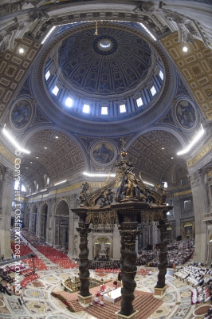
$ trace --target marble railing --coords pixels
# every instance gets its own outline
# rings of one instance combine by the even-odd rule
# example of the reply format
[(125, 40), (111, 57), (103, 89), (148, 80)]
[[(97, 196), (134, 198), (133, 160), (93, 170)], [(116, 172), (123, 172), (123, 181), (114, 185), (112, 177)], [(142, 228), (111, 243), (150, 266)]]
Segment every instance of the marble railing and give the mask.
[(207, 221), (212, 220), (212, 213), (207, 213), (209, 214), (204, 214), (203, 221)]

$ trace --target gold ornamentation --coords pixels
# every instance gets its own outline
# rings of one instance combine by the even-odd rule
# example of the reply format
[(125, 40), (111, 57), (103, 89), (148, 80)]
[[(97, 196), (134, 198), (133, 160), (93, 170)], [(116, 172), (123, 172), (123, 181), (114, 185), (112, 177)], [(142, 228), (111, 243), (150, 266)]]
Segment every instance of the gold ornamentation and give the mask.
[(199, 161), (207, 154), (212, 150), (212, 137), (201, 149), (198, 153), (197, 155), (196, 155), (192, 158), (188, 160), (187, 161), (187, 167), (190, 167), (194, 165)]

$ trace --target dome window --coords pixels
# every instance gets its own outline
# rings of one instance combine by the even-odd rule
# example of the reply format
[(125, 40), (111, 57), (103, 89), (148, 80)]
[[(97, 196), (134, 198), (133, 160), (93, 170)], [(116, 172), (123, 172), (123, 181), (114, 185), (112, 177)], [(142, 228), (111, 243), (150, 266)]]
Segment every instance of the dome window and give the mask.
[(86, 104), (84, 104), (83, 107), (83, 113), (88, 113), (86, 114), (90, 113), (90, 105)]
[(162, 81), (164, 79), (164, 75), (162, 71), (160, 69), (159, 76), (161, 79)]
[(139, 107), (143, 105), (143, 101), (141, 97), (136, 100), (137, 104), (138, 108)]
[(108, 107), (101, 107), (101, 114), (104, 115), (108, 115)]
[(52, 92), (56, 97), (59, 91), (59, 89), (56, 85), (52, 91)]
[(46, 82), (48, 80), (51, 74), (49, 70), (48, 70), (45, 75)]
[(123, 105), (120, 105), (120, 113), (125, 113), (126, 112), (126, 108), (125, 104), (121, 104)]
[(22, 183), (21, 188), (21, 192), (26, 192), (26, 188)]
[(154, 86), (152, 86), (150, 90), (153, 97), (157, 92)]
[(65, 105), (69, 107), (72, 107), (73, 105), (73, 98), (72, 100), (69, 96), (66, 100)]

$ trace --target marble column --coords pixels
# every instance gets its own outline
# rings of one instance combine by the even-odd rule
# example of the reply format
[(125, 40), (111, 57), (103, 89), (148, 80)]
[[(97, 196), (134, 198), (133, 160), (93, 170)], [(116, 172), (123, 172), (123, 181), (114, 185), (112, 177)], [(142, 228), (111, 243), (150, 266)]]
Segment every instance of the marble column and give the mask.
[(120, 242), (120, 234), (118, 228), (118, 227), (116, 224), (113, 229), (113, 245), (112, 249), (113, 247), (112, 255), (113, 253), (112, 258), (115, 259), (119, 259), (120, 257), (120, 251), (121, 247)]
[[(174, 209), (174, 213), (176, 225), (176, 237), (181, 235), (181, 229), (180, 222), (181, 216), (181, 212), (180, 199), (178, 198), (174, 198), (173, 203)], [(174, 239), (176, 239), (175, 237)]]
[[(13, 191), (14, 193), (13, 186), (14, 182), (13, 175), (12, 171), (7, 168), (4, 172), (3, 175), (1, 192), (2, 196), (0, 218), (0, 255), (4, 255), (4, 259), (11, 258), (10, 232), (11, 214), (11, 213), (13, 197)], [(19, 208), (21, 207), (16, 207)]]
[(204, 216), (207, 212), (206, 189), (205, 185), (204, 178), (202, 175), (202, 172), (203, 171), (199, 170), (191, 175), (190, 176), (191, 186), (193, 198), (194, 211), (195, 219), (195, 250), (193, 260), (194, 258), (194, 262), (205, 262), (207, 258), (207, 235), (206, 237), (207, 230), (207, 226), (205, 222), (203, 221), (204, 217)]

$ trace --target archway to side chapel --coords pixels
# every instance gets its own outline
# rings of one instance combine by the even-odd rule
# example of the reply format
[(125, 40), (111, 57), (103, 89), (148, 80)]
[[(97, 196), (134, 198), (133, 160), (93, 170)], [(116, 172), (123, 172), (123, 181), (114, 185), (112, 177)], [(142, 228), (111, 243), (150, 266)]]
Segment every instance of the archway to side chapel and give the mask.
[(64, 247), (68, 249), (69, 245), (68, 241), (69, 237), (69, 208), (67, 203), (65, 200), (61, 200), (58, 204), (56, 209), (55, 220), (55, 246), (59, 246)]

